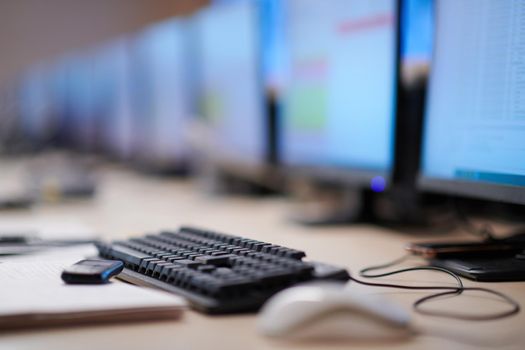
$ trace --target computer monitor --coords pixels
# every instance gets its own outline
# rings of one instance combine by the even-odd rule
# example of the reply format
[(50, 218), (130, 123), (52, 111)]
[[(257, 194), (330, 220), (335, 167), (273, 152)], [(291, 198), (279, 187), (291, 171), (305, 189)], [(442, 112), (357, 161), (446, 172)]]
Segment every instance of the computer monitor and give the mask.
[(70, 136), (69, 147), (73, 148), (79, 151), (84, 151), (89, 152), (94, 151), (96, 147), (97, 121), (98, 116), (97, 109), (100, 102), (98, 89), (100, 84), (97, 84), (97, 76), (94, 62), (91, 51), (77, 54), (67, 62), (67, 98), (69, 107), (67, 116), (68, 120), (68, 132)]
[(148, 28), (134, 40), (134, 70), (138, 80), (135, 96), (138, 103), (138, 117), (136, 121), (140, 129), (136, 131), (142, 135), (141, 141), (137, 146), (138, 161), (152, 170), (163, 171), (184, 171), (190, 159), (190, 151), (187, 140), (189, 124), (196, 114), (194, 83), (195, 79), (192, 44), (193, 36), (187, 20), (180, 18), (175, 18)]
[(523, 131), (525, 127), (525, 75), (524, 64), (525, 32), (523, 32), (525, 15), (525, 2), (489, 0), (485, 1), (451, 0), (436, 1), (436, 19), (435, 42), (425, 117), (422, 164), (420, 179), (421, 188), (426, 190), (520, 204), (525, 204), (525, 140)]
[(132, 55), (132, 47), (128, 38), (119, 38), (100, 47), (98, 54), (101, 74), (105, 77), (106, 84), (105, 84), (107, 104), (107, 116), (102, 124), (101, 136), (103, 147), (107, 155), (121, 161), (130, 161), (133, 157), (137, 142), (137, 127), (135, 122), (137, 111), (134, 93), (136, 84), (136, 79), (134, 75)]
[(280, 146), (283, 163), (292, 173), (305, 175), (358, 187), (368, 187), (375, 191), (383, 191), (388, 184), (394, 161), (394, 132), (396, 120), (396, 92), (398, 69), (398, 28), (397, 2), (393, 0), (370, 1), (362, 0), (337, 0), (326, 2), (315, 0), (286, 0), (284, 4), (285, 44), (286, 52), (285, 79), (281, 110), (279, 118)]
[(261, 44), (259, 1), (244, 0), (214, 1), (212, 5), (198, 14), (196, 26), (198, 38), (199, 68), (200, 81), (199, 85), (201, 112), (210, 129), (209, 140), (209, 151), (214, 162), (222, 168), (235, 174), (259, 177), (274, 159), (274, 152), (271, 140), (271, 130), (262, 73)]
[(50, 138), (46, 141), (46, 145), (53, 147), (62, 147), (66, 148), (71, 146), (71, 142), (75, 138), (71, 135), (71, 131), (68, 127), (70, 123), (70, 115), (71, 103), (70, 99), (71, 91), (69, 88), (69, 63), (68, 58), (63, 57), (58, 60), (53, 62), (50, 70), (51, 80), (48, 91), (49, 93), (48, 97), (50, 102), (52, 103), (53, 127)]
[(55, 124), (53, 109), (52, 89), (53, 85), (52, 82), (53, 74), (48, 66), (43, 65), (38, 67), (33, 67), (23, 74), (19, 82), (17, 90), (18, 102), (18, 126), (23, 143), (28, 144), (32, 150), (39, 150), (45, 147), (47, 142), (52, 135)]

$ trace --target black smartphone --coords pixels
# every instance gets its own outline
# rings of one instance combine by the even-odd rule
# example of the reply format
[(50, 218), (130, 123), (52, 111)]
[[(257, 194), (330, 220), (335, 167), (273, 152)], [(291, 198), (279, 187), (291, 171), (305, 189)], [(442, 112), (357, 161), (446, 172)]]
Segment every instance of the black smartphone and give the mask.
[(488, 242), (445, 242), (435, 243), (431, 242), (423, 243), (410, 243), (405, 247), (407, 251), (415, 255), (421, 256), (426, 259), (443, 258), (463, 257), (468, 256), (475, 256), (500, 255), (498, 256), (514, 255), (525, 249), (525, 242), (518, 242), (508, 243), (504, 241), (490, 241)]

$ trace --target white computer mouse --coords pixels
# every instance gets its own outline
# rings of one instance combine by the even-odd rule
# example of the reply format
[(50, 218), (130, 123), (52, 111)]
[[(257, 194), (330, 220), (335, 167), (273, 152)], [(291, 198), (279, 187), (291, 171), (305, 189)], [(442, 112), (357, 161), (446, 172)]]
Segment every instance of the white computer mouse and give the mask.
[(382, 340), (402, 339), (412, 334), (410, 323), (410, 315), (405, 309), (381, 297), (362, 294), (343, 284), (320, 284), (316, 285), (307, 285), (289, 288), (272, 297), (263, 307), (258, 318), (258, 329), (266, 336), (295, 339), (331, 339)]

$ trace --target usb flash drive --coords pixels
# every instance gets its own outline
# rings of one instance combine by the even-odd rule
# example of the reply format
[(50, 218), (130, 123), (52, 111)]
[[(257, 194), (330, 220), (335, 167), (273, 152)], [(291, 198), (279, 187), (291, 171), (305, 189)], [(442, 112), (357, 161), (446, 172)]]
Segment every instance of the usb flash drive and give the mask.
[(63, 271), (61, 276), (63, 281), (69, 284), (98, 284), (107, 283), (111, 277), (118, 275), (123, 269), (124, 265), (122, 261), (104, 260), (88, 259), (86, 260), (82, 260), (67, 268)]

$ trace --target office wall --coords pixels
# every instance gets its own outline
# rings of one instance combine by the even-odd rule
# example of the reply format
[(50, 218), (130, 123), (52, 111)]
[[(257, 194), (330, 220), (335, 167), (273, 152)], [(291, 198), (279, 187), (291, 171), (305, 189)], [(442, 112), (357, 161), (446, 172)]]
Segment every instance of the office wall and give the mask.
[(134, 31), (152, 22), (180, 14), (190, 13), (209, 1), (207, 0), (25, 0), (0, 0), (0, 87), (14, 77), (25, 68), (39, 61), (53, 58), (65, 52), (75, 49), (89, 46), (122, 34)]

